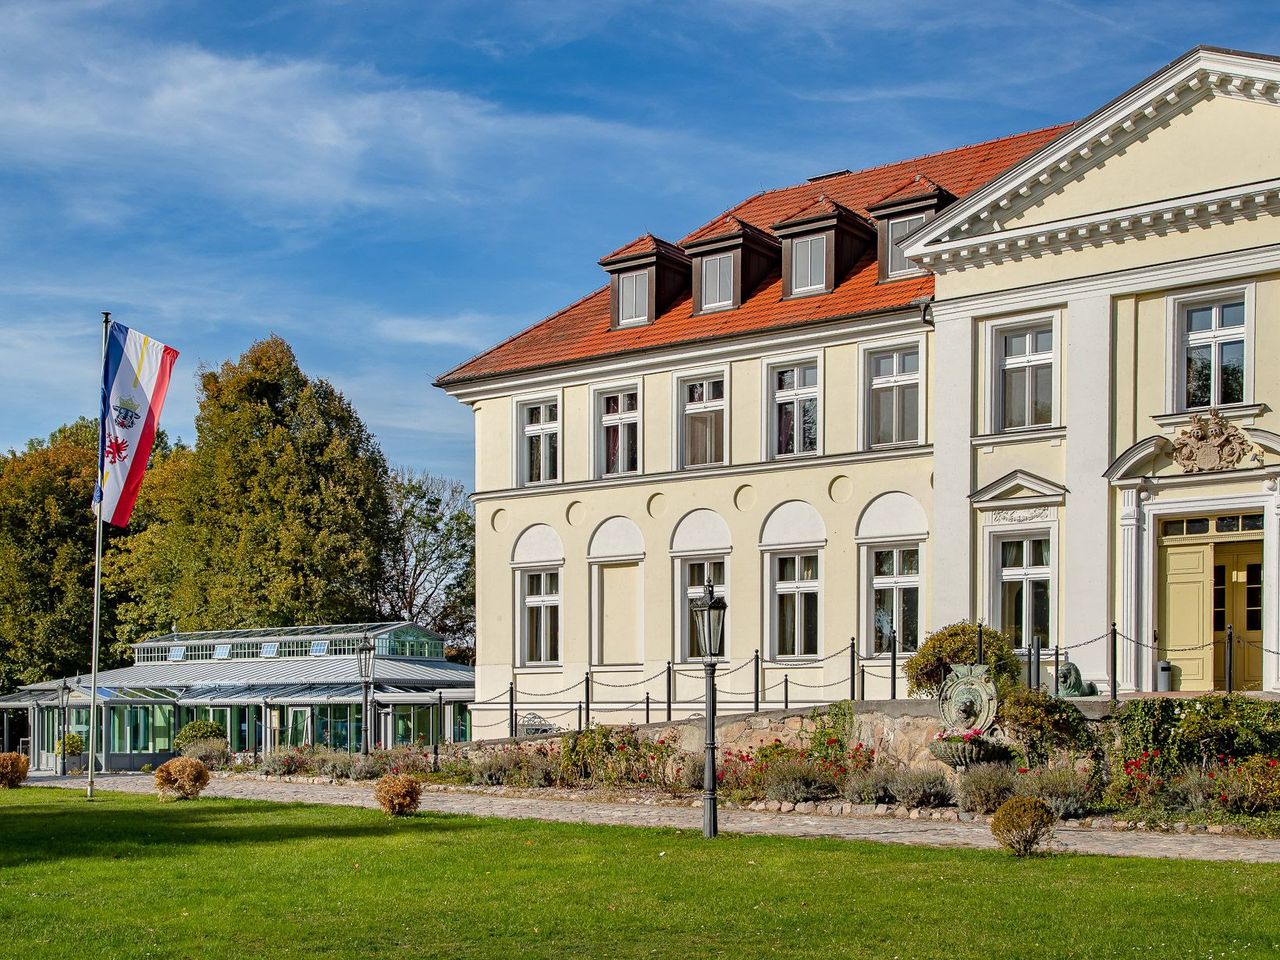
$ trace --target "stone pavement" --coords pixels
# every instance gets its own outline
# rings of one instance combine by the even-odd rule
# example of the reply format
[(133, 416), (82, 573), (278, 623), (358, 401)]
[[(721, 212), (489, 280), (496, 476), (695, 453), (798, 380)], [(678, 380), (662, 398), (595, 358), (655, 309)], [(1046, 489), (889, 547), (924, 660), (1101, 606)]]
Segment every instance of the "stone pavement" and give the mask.
[[(804, 814), (722, 810), (718, 819), (723, 832), (799, 837), (821, 837), (914, 845), (984, 849), (996, 847), (986, 824), (877, 818), (830, 817)], [(697, 808), (515, 797), (428, 788), (423, 794), (421, 810), (450, 814), (588, 824), (701, 829), (702, 811)], [(1057, 829), (1055, 849), (1073, 853), (1222, 861), (1280, 863), (1280, 841), (1223, 835), (1088, 830), (1065, 827)], [(214, 778), (204, 793), (208, 796), (377, 808), (369, 784), (321, 784)], [(99, 790), (149, 794), (155, 789), (150, 775), (103, 775), (94, 780)], [(86, 782), (83, 777), (32, 777), (31, 784), (84, 790)]]

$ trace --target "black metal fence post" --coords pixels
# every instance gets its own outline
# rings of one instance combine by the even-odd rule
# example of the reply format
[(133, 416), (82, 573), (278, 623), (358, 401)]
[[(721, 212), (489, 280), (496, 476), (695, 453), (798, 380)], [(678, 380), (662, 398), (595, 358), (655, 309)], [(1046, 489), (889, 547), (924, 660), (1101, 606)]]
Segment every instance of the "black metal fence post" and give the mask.
[(1033, 638), (1033, 647), (1032, 651), (1033, 661), (1033, 667), (1034, 689), (1039, 690), (1041, 686), (1041, 644), (1038, 638)]
[(1113, 704), (1118, 701), (1118, 636), (1116, 623), (1112, 621), (1110, 628), (1110, 699)]
[(760, 651), (756, 649), (753, 655), (753, 712), (760, 712), (760, 690), (761, 686), (760, 681), (761, 670), (760, 659)]
[(672, 662), (669, 660), (666, 665), (666, 719), (669, 723), (672, 719), (673, 681)]
[(783, 688), (784, 710), (789, 709), (789, 675), (784, 673), (783, 682)]
[(1226, 634), (1225, 666), (1226, 682), (1226, 692), (1229, 696), (1233, 693), (1234, 655), (1234, 637), (1233, 624), (1228, 624)]
[(583, 726), (583, 705), (581, 699), (577, 705), (577, 709), (576, 728), (579, 733), (582, 732)]
[(516, 725), (515, 712), (514, 681), (510, 681), (508, 693), (508, 718), (509, 736), (514, 738)]
[(858, 658), (856, 644), (856, 637), (851, 637), (850, 644), (850, 672), (849, 676), (850, 692), (850, 700), (853, 701), (857, 699), (856, 679), (858, 666), (857, 662)]
[(646, 725), (650, 723), (650, 711), (651, 705), (650, 701), (651, 697), (650, 693), (646, 691), (645, 698), (645, 721)]
[(984, 629), (983, 624), (980, 620), (977, 625), (976, 658), (976, 665), (983, 665), (984, 650), (983, 647), (983, 633)]
[(865, 678), (865, 665), (859, 665), (859, 686), (861, 695), (859, 699), (864, 701), (866, 697)]
[(1053, 684), (1055, 697), (1060, 696), (1060, 647), (1055, 643), (1054, 654), (1054, 680)]
[(585, 721), (588, 728), (591, 723), (591, 689), (590, 674), (589, 672), (584, 675), (584, 683)]
[(890, 700), (896, 700), (897, 696), (897, 641), (896, 632), (890, 632)]

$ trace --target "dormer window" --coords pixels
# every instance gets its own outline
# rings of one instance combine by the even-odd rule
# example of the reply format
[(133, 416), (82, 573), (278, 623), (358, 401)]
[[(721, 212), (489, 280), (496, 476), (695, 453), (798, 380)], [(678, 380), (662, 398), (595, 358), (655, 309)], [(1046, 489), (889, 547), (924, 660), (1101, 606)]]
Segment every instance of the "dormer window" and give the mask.
[(706, 310), (726, 307), (733, 305), (732, 264), (732, 254), (727, 253), (722, 255), (703, 257), (702, 263), (701, 309)]
[(820, 291), (826, 289), (826, 234), (792, 240), (792, 294)]
[(901, 241), (908, 235), (921, 227), (926, 219), (924, 213), (890, 220), (887, 225), (888, 241), (887, 277), (893, 277), (921, 272), (920, 268), (904, 256)]
[(646, 323), (649, 319), (649, 278), (647, 269), (621, 275), (618, 280), (619, 294), (618, 326), (628, 326)]

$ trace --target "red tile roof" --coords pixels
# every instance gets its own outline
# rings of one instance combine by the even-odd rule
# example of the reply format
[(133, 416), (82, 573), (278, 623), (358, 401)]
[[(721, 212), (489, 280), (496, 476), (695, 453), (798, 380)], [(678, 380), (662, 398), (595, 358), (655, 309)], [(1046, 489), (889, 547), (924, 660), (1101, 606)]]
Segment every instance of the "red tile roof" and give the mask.
[(769, 236), (768, 231), (759, 228), (732, 214), (729, 214), (712, 221), (693, 233), (685, 237), (681, 242), (681, 246), (685, 247), (701, 242), (741, 235), (752, 234)]
[(906, 200), (946, 191), (946, 189), (927, 176), (919, 174), (910, 177), (897, 187), (882, 197), (874, 201), (870, 206), (877, 207), (888, 202)]
[(831, 216), (843, 213), (859, 220), (864, 220), (857, 213), (831, 199), (826, 193), (822, 193), (816, 199), (802, 205), (797, 209), (772, 226), (776, 228), (793, 223), (797, 223), (825, 216)]
[[(933, 294), (933, 276), (929, 275), (879, 282), (874, 251), (868, 253), (828, 295), (783, 301), (781, 275), (765, 280), (738, 308), (695, 317), (689, 295), (680, 298), (648, 325), (611, 330), (607, 285), (442, 375), (436, 383), (443, 386), (538, 368), (839, 318), (878, 313), (908, 307), (914, 299)], [(869, 206), (905, 189), (920, 176), (962, 198), (1073, 126), (1065, 124), (753, 195), (684, 238), (682, 244), (731, 232), (725, 218), (735, 218), (763, 231), (817, 203), (823, 196), (865, 217)], [(646, 234), (603, 259), (654, 251), (661, 241)]]

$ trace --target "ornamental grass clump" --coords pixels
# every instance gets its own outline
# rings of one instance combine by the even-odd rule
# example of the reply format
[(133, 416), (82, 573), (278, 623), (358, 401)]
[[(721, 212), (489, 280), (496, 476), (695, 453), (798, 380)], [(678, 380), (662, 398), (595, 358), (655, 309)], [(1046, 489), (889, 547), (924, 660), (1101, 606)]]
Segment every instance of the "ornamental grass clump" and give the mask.
[(957, 803), (960, 809), (971, 813), (987, 815), (992, 814), (1014, 794), (1016, 785), (1014, 770), (1006, 764), (984, 763), (971, 766), (960, 776), (955, 790)]
[(228, 765), (230, 754), (227, 742), (223, 739), (212, 738), (189, 741), (180, 751), (182, 756), (197, 759), (212, 769), (224, 768)]
[(210, 781), (209, 769), (198, 759), (182, 756), (171, 759), (157, 768), (154, 777), (156, 788), (161, 800), (173, 799), (192, 800), (197, 799)]
[(1072, 766), (1058, 766), (1045, 768), (1029, 769), (1021, 768), (1016, 780), (1017, 795), (1034, 797), (1043, 801), (1058, 819), (1079, 819), (1089, 812), (1093, 795), (1091, 776)]
[(26, 780), (29, 769), (29, 761), (25, 755), (14, 752), (0, 754), (0, 788), (7, 789), (16, 789)]
[(416, 777), (405, 774), (386, 774), (379, 779), (374, 790), (374, 796), (380, 807), (388, 816), (398, 817), (409, 816), (418, 810), (421, 797), (421, 783)]
[(926, 808), (947, 806), (952, 801), (952, 792), (945, 775), (941, 771), (929, 770), (901, 769), (894, 780), (893, 791), (899, 803), (912, 808)]
[(820, 769), (810, 760), (803, 758), (785, 758), (766, 763), (763, 770), (764, 794), (766, 799), (792, 804), (823, 799), (834, 794), (835, 786), (828, 773)]
[(840, 792), (845, 799), (855, 803), (870, 804), (886, 804), (895, 802), (896, 798), (894, 790), (897, 777), (896, 769), (885, 763), (876, 763), (866, 768), (855, 770), (849, 773), (840, 784)]
[(992, 818), (991, 829), (992, 835), (1000, 845), (1018, 857), (1025, 857), (1034, 853), (1052, 837), (1055, 815), (1044, 802), (1038, 798), (1025, 796), (1014, 796), (1001, 805)]
[(188, 744), (198, 740), (218, 739), (223, 741), (227, 741), (227, 731), (221, 724), (208, 720), (196, 719), (183, 726), (174, 739), (173, 746), (175, 752), (181, 753)]

